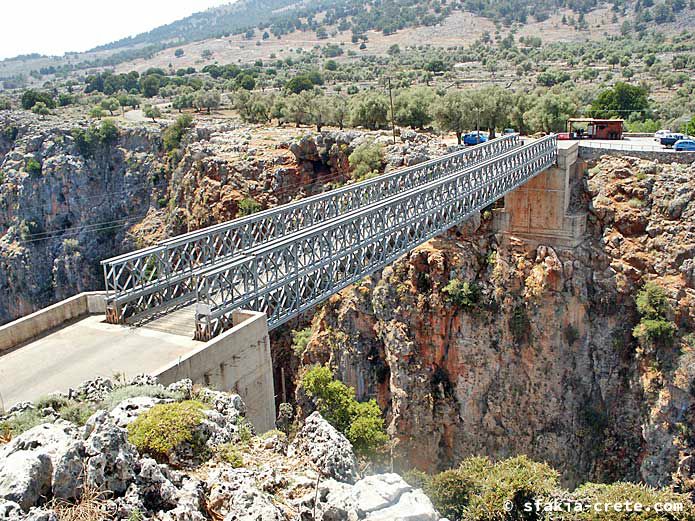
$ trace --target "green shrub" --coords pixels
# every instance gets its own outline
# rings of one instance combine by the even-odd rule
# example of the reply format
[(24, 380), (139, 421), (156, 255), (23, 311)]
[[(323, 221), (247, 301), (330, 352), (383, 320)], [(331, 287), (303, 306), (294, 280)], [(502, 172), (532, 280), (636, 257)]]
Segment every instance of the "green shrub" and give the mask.
[[(491, 519), (536, 519), (534, 512), (525, 517), (524, 504), (548, 498), (558, 489), (558, 473), (546, 464), (532, 461), (525, 456), (518, 456), (497, 462), (486, 471), (480, 472), (480, 461), (476, 461), (466, 469), (465, 473), (475, 482), (475, 476), (482, 476), (482, 480), (478, 477), (475, 493), (468, 504), (467, 519), (481, 521)], [(505, 511), (505, 502), (513, 505), (512, 514)]]
[(185, 114), (178, 117), (175, 122), (166, 129), (163, 134), (163, 143), (165, 150), (170, 151), (179, 148), (181, 140), (185, 134), (186, 130), (192, 125), (192, 116)]
[(92, 415), (96, 412), (98, 406), (87, 402), (72, 402), (61, 408), (58, 414), (62, 419), (77, 424), (75, 425), (83, 426)]
[(300, 384), (308, 396), (316, 400), (317, 407), (322, 416), (338, 430), (344, 434), (352, 444), (357, 453), (364, 456), (372, 455), (385, 444), (388, 440), (384, 427), (380, 409), (374, 400), (361, 403), (356, 400), (354, 389), (334, 379), (332, 371), (326, 366), (316, 366), (310, 369), (303, 375)]
[[(619, 482), (610, 484), (601, 484), (587, 483), (579, 487), (572, 493), (572, 497), (588, 507), (583, 512), (570, 514), (562, 518), (580, 521), (660, 521), (689, 520), (693, 519), (693, 505), (686, 494), (678, 494), (665, 489), (656, 489), (640, 484)], [(658, 503), (662, 505), (671, 504), (683, 504), (683, 512), (677, 513), (660, 513), (653, 510), (641, 512), (617, 512), (603, 509), (596, 512), (591, 505), (604, 505), (609, 506), (619, 504), (624, 505), (628, 503), (634, 505), (638, 503), (644, 506), (652, 507)]]
[(110, 120), (103, 120), (99, 126), (93, 125), (86, 129), (78, 128), (72, 129), (71, 134), (80, 152), (84, 157), (91, 157), (100, 147), (104, 147), (116, 141), (118, 137), (118, 130), (115, 124)]
[(201, 440), (195, 439), (195, 429), (204, 418), (205, 405), (199, 401), (188, 400), (188, 401), (166, 404), (158, 404), (139, 416), (135, 421), (128, 425), (128, 432), (129, 440), (140, 452), (149, 454), (161, 462), (165, 462), (174, 449), (184, 443), (192, 443), (195, 456), (203, 457), (204, 444)]
[(40, 397), (34, 401), (34, 405), (36, 409), (41, 410), (45, 408), (50, 407), (57, 411), (70, 403), (69, 399), (63, 396), (59, 395), (48, 395)]
[(384, 446), (388, 441), (388, 437), (384, 429), (384, 422), (380, 408), (374, 399), (364, 402), (356, 402), (351, 405), (351, 411), (352, 419), (349, 427), (346, 433), (346, 437), (350, 440), (356, 453), (366, 455), (373, 455), (375, 451)]
[(513, 311), (509, 321), (509, 328), (515, 343), (520, 344), (528, 340), (528, 338), (530, 331), (530, 321), (524, 305), (517, 305)]
[(224, 462), (230, 465), (234, 468), (239, 468), (244, 467), (245, 463), (241, 451), (233, 444), (227, 443), (215, 447), (214, 452), (214, 457), (220, 461)]
[(650, 319), (663, 318), (671, 312), (671, 308), (666, 291), (656, 283), (650, 282), (645, 284), (643, 288), (639, 291), (635, 301), (639, 312), (642, 317)]
[(418, 488), (424, 488), (428, 482), (430, 478), (428, 474), (418, 469), (412, 469), (405, 472), (402, 477), (411, 487)]
[(42, 167), (38, 160), (34, 158), (30, 158), (27, 162), (25, 167), (27, 172), (31, 174), (40, 174), (42, 170)]
[(655, 283), (649, 282), (639, 291), (635, 300), (638, 311), (642, 317), (639, 323), (633, 330), (633, 335), (643, 343), (649, 343), (663, 345), (670, 345), (677, 330), (676, 325), (671, 321), (668, 318), (672, 311), (666, 291), (662, 287)]
[(645, 319), (643, 318), (633, 331), (634, 336), (643, 342), (654, 343), (662, 345), (669, 345), (672, 341), (676, 331), (676, 327), (674, 323), (663, 319)]
[[(504, 520), (519, 519), (536, 519), (535, 513), (524, 513), (524, 503), (550, 498), (558, 489), (558, 473), (546, 464), (531, 461), (525, 456), (519, 456), (493, 463), (484, 457), (471, 457), (464, 460), (458, 468), (439, 473), (425, 480), (423, 488), (441, 514), (454, 521), (458, 520), (483, 521), (494, 519)], [(512, 504), (511, 513), (505, 509), (505, 504)]]
[(30, 409), (14, 415), (12, 418), (0, 422), (0, 433), (4, 436), (16, 436), (34, 427), (43, 423), (51, 423), (50, 419), (42, 416), (41, 411), (37, 409)]
[(297, 357), (301, 357), (306, 349), (311, 337), (311, 327), (306, 328), (292, 331), (292, 345), (293, 351)]
[(478, 287), (475, 283), (471, 283), (460, 279), (452, 279), (442, 290), (454, 304), (464, 310), (470, 310), (475, 308), (480, 302), (480, 292)]
[(119, 387), (111, 391), (105, 399), (103, 405), (106, 410), (111, 410), (121, 402), (127, 399), (143, 396), (161, 399), (169, 399), (179, 401), (183, 399), (182, 393), (175, 393), (167, 390), (159, 386), (153, 385), (127, 385), (129, 386)]
[(382, 166), (384, 158), (384, 152), (382, 146), (377, 143), (363, 143), (355, 148), (355, 149), (348, 157), (353, 179), (362, 180), (373, 174), (378, 174)]
[(424, 490), (431, 500), (441, 515), (453, 520), (462, 519), (466, 507), (469, 502), (469, 496), (474, 487), (474, 485), (465, 473), (457, 469), (453, 469), (437, 474), (425, 482)]
[(238, 209), (238, 216), (242, 217), (254, 214), (261, 210), (261, 204), (256, 201), (252, 198), (246, 198), (239, 202)]

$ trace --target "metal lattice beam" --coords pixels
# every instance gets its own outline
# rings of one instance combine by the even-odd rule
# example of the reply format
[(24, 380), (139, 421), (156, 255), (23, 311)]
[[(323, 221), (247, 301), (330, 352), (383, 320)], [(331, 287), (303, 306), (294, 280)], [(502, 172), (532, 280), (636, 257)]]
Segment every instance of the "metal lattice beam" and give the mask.
[(107, 320), (115, 324), (146, 316), (151, 313), (194, 300), (196, 295), (195, 276), (203, 270), (244, 254), (247, 250), (374, 203), (385, 198), (439, 179), (472, 165), (512, 150), (521, 144), (518, 135), (510, 135), (385, 175), (245, 217), (186, 234), (161, 242), (155, 246), (102, 261), (107, 299)]
[(207, 340), (230, 326), (232, 313), (242, 308), (267, 312), (269, 328), (275, 328), (368, 274), (382, 268), (413, 248), (453, 226), (515, 189), (556, 162), (557, 145), (555, 136), (549, 136), (525, 146), (513, 149), (475, 165), (460, 169), (417, 187), (386, 197), (375, 203), (288, 235), (283, 238), (250, 250), (242, 257), (197, 274), (196, 339)]

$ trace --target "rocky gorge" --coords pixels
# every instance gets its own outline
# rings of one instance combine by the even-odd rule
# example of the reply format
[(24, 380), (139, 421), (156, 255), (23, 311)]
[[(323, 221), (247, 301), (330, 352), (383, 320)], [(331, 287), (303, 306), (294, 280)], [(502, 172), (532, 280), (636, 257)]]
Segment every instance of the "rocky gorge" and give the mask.
[[(99, 261), (183, 233), (338, 186), (350, 179), (348, 156), (359, 144), (376, 139), (385, 144), (390, 140), (384, 135), (359, 131), (326, 131), (319, 133), (299, 129), (240, 126), (225, 119), (208, 119), (189, 128), (176, 148), (166, 148), (162, 136), (171, 123), (121, 123), (117, 126), (54, 117), (39, 117), (23, 111), (1, 111), (0, 116), (0, 302), (0, 325), (80, 292), (103, 288), (103, 278)], [(446, 146), (415, 132), (405, 132), (399, 145), (388, 145), (383, 167), (392, 168), (425, 160), (445, 152)]]
[[(300, 353), (301, 367), (328, 363), (341, 380), (356, 388), (359, 398), (375, 397), (387, 416), (389, 434), (397, 440), (395, 452), (404, 469), (412, 465), (430, 471), (451, 467), (469, 455), (484, 454), (498, 459), (521, 453), (557, 467), (565, 484), (573, 486), (587, 479), (595, 481), (634, 480), (660, 486), (675, 483), (692, 488), (694, 388), (695, 281), (692, 273), (695, 248), (695, 167), (634, 159), (606, 157), (585, 167), (583, 205), (589, 213), (589, 234), (579, 248), (565, 249), (534, 245), (493, 232), (489, 213), (420, 247), (391, 266), (332, 297), (313, 317), (309, 342)], [(646, 283), (658, 285), (666, 293), (669, 322), (673, 324), (674, 336), (661, 343), (637, 338), (634, 329), (641, 320), (635, 300)]]
[[(294, 329), (310, 324), (306, 345), (291, 345), (289, 328), (275, 333), (273, 361), (298, 381), (308, 368), (326, 363), (340, 380), (355, 388), (359, 400), (376, 399), (393, 442), (388, 465), (364, 473), (345, 438), (315, 411), (316, 406), (298, 387), (295, 398), (301, 413), (291, 441), (280, 435), (253, 436), (242, 426), (243, 406), (238, 400), (187, 386), (164, 389), (153, 381), (133, 382), (124, 387), (138, 387), (123, 400), (101, 405), (122, 384), (94, 382), (61, 399), (92, 404), (78, 416), (62, 414), (50, 401), (9, 411), (4, 421), (31, 410), (49, 423), (6, 438), (0, 448), (1, 473), (16, 468), (25, 474), (0, 475), (0, 518), (54, 519), (55, 512), (87, 497), (117, 518), (194, 519), (387, 519), (438, 520), (442, 517), (416, 483), (409, 484), (398, 475), (414, 467), (434, 474), (477, 455), (499, 460), (523, 454), (557, 468), (562, 486), (573, 488), (583, 482), (633, 481), (692, 493), (694, 486), (695, 314), (695, 244), (694, 167), (628, 158), (605, 158), (579, 167), (585, 169), (579, 204), (589, 213), (589, 233), (574, 250), (532, 244), (494, 232), (490, 211), (425, 244), (392, 265), (333, 296)], [(165, 238), (341, 185), (350, 180), (349, 154), (362, 143), (376, 141), (385, 146), (382, 170), (420, 162), (448, 150), (437, 138), (405, 130), (395, 146), (386, 135), (358, 130), (312, 132), (300, 129), (252, 127), (212, 119), (189, 128), (177, 148), (167, 150), (161, 137), (167, 122), (120, 126), (114, 129), (9, 111), (0, 118), (0, 324), (78, 292), (101, 288), (100, 260)], [(185, 443), (165, 456), (136, 450), (127, 439), (128, 426), (153, 405), (197, 401), (193, 416), (203, 418)], [(656, 285), (664, 295), (658, 318), (667, 324), (663, 338), (638, 333), (646, 316), (637, 302), (640, 293)]]

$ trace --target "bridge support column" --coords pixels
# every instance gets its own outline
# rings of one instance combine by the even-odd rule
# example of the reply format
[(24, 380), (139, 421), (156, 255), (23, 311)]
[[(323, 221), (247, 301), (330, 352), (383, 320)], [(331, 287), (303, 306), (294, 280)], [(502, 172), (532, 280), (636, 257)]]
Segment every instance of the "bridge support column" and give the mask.
[(504, 236), (518, 237), (527, 241), (561, 247), (573, 248), (582, 242), (586, 229), (586, 211), (572, 208), (572, 186), (581, 182), (582, 172), (577, 172), (578, 142), (558, 141), (558, 153), (557, 164), (538, 175), (513, 192), (506, 195), (504, 199), (504, 208), (495, 210), (493, 222), (494, 230)]

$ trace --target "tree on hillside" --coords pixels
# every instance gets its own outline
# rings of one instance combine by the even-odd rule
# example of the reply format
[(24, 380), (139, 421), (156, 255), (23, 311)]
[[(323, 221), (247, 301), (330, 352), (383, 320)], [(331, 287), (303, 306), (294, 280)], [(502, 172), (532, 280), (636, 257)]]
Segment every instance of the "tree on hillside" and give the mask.
[(605, 118), (614, 118), (616, 117), (627, 118), (634, 113), (640, 113), (640, 119), (644, 119), (649, 109), (649, 102), (646, 88), (622, 82), (617, 82), (614, 87), (601, 91), (591, 104), (590, 117)]
[(155, 122), (157, 118), (161, 117), (162, 114), (160, 109), (156, 106), (148, 105), (146, 105), (143, 110), (143, 113), (145, 117), (150, 118)]
[(525, 113), (524, 118), (531, 129), (535, 131), (554, 132), (559, 132), (565, 129), (567, 119), (575, 115), (578, 108), (577, 104), (571, 96), (565, 92), (559, 93), (552, 91), (547, 91), (540, 96), (530, 110)]
[(195, 98), (194, 104), (197, 110), (207, 109), (206, 110), (209, 115), (212, 109), (219, 107), (221, 102), (221, 96), (218, 90), (202, 90), (198, 92)]
[(332, 122), (342, 130), (344, 129), (344, 126), (349, 114), (349, 103), (347, 97), (341, 94), (329, 97), (329, 102), (333, 109), (332, 112)]
[(39, 115), (43, 120), (43, 117), (50, 114), (50, 110), (47, 105), (43, 102), (41, 101), (37, 101), (31, 109), (33, 113)]
[(396, 97), (394, 101), (394, 117), (395, 121), (398, 125), (421, 129), (430, 124), (433, 118), (431, 107), (437, 97), (430, 88), (424, 87), (416, 87), (400, 92)]
[(375, 92), (365, 92), (353, 97), (351, 107), (351, 121), (354, 126), (362, 126), (372, 130), (376, 130), (386, 127), (388, 123), (389, 105), (387, 98), (382, 94)]
[(285, 89), (291, 93), (298, 94), (303, 91), (313, 89), (314, 84), (310, 78), (306, 75), (298, 75), (286, 83)]
[(112, 116), (114, 115), (114, 111), (118, 110), (120, 106), (118, 100), (112, 97), (110, 98), (106, 98), (101, 101), (100, 106), (105, 110), (109, 111), (110, 115)]
[(489, 86), (476, 91), (471, 95), (476, 107), (480, 112), (480, 126), (489, 130), (491, 139), (495, 137), (495, 129), (502, 128), (507, 124), (509, 117), (509, 113), (513, 103), (512, 96), (508, 90), (498, 86)]
[(455, 133), (459, 144), (462, 144), (462, 136), (465, 131), (475, 126), (475, 116), (473, 113), (471, 100), (461, 91), (449, 91), (435, 103), (433, 112), (436, 123), (441, 130)]
[(251, 93), (245, 90), (240, 90), (235, 95), (233, 101), (234, 107), (238, 112), (243, 121), (250, 123), (266, 123), (270, 121), (271, 117), (271, 111), (274, 101), (272, 96), (258, 93)]
[(288, 121), (295, 123), (296, 127), (298, 127), (303, 124), (308, 124), (312, 122), (311, 117), (311, 106), (314, 101), (314, 97), (312, 91), (303, 91), (298, 94), (293, 94), (287, 97), (286, 108), (286, 113)]
[(316, 91), (315, 90), (313, 103), (309, 103), (311, 122), (317, 127), (317, 131), (320, 132), (324, 125), (328, 124), (332, 119), (333, 115), (333, 108), (329, 98)]

